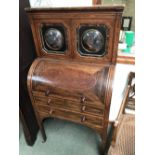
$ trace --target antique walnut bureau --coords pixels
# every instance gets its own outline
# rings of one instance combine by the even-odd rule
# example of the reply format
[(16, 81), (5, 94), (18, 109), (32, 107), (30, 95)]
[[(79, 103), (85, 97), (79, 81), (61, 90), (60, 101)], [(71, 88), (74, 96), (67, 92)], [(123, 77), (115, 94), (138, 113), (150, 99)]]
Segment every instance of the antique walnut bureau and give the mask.
[(104, 144), (106, 143), (108, 122), (112, 92), (112, 85), (114, 74), (116, 60), (119, 35), (122, 13), (124, 6), (97, 6), (93, 7), (71, 8), (40, 8), (26, 9), (30, 21), (38, 58), (34, 61), (29, 71), (27, 82), (29, 92), (36, 116), (44, 141), (46, 140), (46, 136), (42, 122), (45, 118), (52, 117), (67, 120), (85, 125), (100, 133)]

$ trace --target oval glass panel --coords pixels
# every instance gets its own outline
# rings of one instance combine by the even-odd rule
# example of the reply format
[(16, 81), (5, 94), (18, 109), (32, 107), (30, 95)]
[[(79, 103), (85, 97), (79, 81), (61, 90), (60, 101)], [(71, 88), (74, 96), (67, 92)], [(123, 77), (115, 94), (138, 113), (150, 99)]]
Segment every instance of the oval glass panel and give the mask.
[(62, 46), (63, 48), (64, 43), (64, 39), (63, 35), (59, 30), (52, 28), (51, 28), (46, 31), (44, 36), (45, 40), (46, 43), (48, 47), (52, 50), (61, 50)]
[(92, 53), (96, 53), (100, 51), (103, 47), (104, 42), (104, 38), (101, 32), (97, 30), (93, 29), (89, 29), (89, 30), (84, 31), (81, 39), (81, 43), (83, 47), (87, 52)]

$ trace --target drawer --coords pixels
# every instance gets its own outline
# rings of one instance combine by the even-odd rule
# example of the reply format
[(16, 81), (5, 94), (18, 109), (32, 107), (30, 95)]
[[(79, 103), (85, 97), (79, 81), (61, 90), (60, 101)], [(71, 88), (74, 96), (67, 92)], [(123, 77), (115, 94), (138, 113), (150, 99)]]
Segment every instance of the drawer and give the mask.
[(35, 102), (38, 106), (39, 105), (47, 106), (59, 109), (60, 107), (60, 109), (64, 109), (75, 110), (80, 112), (81, 108), (79, 107), (81, 106), (80, 103), (75, 102), (66, 100), (67, 99), (55, 98), (57, 97), (47, 98), (39, 97), (35, 97)]
[(38, 111), (41, 116), (43, 112), (48, 117), (52, 117), (68, 120), (75, 122), (77, 122), (81, 124), (84, 124), (89, 126), (93, 126), (97, 128), (99, 128), (103, 127), (103, 117), (92, 116), (87, 114), (77, 112), (73, 111), (66, 110), (62, 109), (58, 109), (48, 106), (42, 105), (38, 105)]
[(51, 106), (55, 108), (56, 108), (60, 109), (59, 108), (63, 109), (74, 110), (79, 112), (86, 113), (90, 114), (95, 115), (103, 116), (104, 109), (99, 108), (101, 109), (95, 107), (89, 106), (86, 104), (82, 104), (82, 103), (69, 100), (55, 97), (56, 96), (54, 96), (50, 98), (44, 97), (35, 97), (35, 100), (36, 104), (45, 105)]
[(80, 93), (74, 93), (60, 92), (56, 92), (58, 93), (52, 92), (47, 90), (47, 91), (42, 92), (36, 91), (34, 91), (32, 92), (34, 97), (50, 98), (52, 99), (56, 98), (54, 99), (58, 98), (56, 99), (66, 100), (71, 102), (75, 102), (75, 103), (88, 105), (92, 107), (97, 108), (104, 109), (105, 106), (104, 105), (99, 99), (99, 98), (95, 96), (96, 95), (90, 93), (89, 96), (86, 96)]

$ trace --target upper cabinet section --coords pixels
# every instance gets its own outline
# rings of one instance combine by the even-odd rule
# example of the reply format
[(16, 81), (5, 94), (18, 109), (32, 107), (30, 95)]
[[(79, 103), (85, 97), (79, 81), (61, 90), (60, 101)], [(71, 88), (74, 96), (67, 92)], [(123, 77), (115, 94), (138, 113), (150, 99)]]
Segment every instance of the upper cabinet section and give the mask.
[(119, 38), (119, 34), (121, 23), (121, 19), (124, 6), (118, 5), (120, 6), (99, 6), (87, 7), (65, 8), (27, 8), (26, 10), (28, 14), (31, 26), (37, 53), (38, 57), (44, 56), (59, 59), (75, 59), (76, 61), (102, 63), (115, 63), (116, 61), (118, 42)]

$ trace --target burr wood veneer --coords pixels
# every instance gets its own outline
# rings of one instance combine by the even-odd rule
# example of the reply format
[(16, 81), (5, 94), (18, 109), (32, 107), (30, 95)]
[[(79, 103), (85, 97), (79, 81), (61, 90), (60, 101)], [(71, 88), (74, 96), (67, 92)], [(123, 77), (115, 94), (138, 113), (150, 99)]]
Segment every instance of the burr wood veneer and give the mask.
[[(94, 7), (72, 8), (57, 8), (27, 9), (27, 11), (30, 21), (38, 57), (33, 63), (29, 71), (27, 84), (28, 84), (29, 93), (35, 112), (40, 129), (44, 140), (47, 140), (42, 122), (46, 117), (54, 117), (79, 123), (87, 126), (97, 131), (102, 135), (103, 143), (105, 144), (107, 137), (107, 132), (108, 122), (112, 92), (112, 85), (114, 74), (117, 51), (121, 17), (123, 9), (123, 6), (108, 6), (104, 7)], [(87, 35), (88, 39), (83, 37), (91, 45), (90, 47), (92, 51), (87, 51), (82, 45), (81, 37), (84, 30)], [(47, 43), (44, 36), (49, 37), (49, 42), (52, 41), (57, 34), (58, 39), (63, 39), (58, 45), (50, 43), (52, 47), (46, 45)], [(50, 34), (54, 36), (51, 39), (46, 32), (50, 27)], [(96, 36), (89, 38), (90, 34), (98, 35), (96, 40)], [(94, 46), (97, 49), (95, 55), (93, 51)], [(103, 41), (104, 46), (101, 46), (100, 41)], [(93, 31), (89, 34), (89, 29)], [(59, 29), (59, 31), (55, 31), (55, 29)]]

